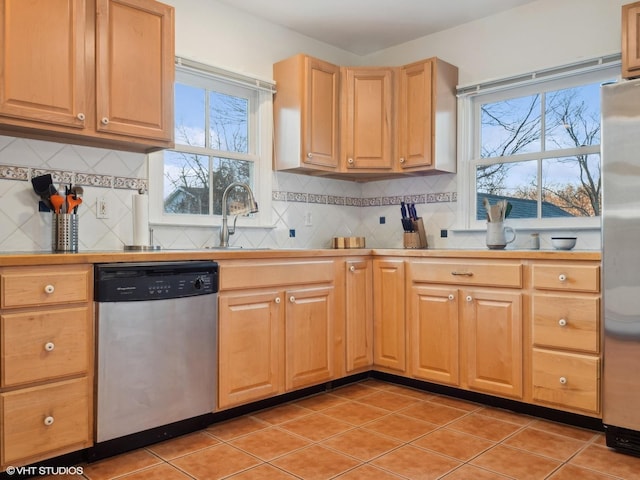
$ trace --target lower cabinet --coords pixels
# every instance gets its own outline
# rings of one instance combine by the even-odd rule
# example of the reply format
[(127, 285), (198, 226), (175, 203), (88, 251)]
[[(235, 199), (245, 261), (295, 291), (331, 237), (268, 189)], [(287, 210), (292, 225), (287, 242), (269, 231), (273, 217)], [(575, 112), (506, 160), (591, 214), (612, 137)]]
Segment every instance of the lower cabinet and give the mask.
[(481, 290), (461, 290), (460, 295), (462, 306), (462, 360), (466, 370), (466, 381), (469, 389), (519, 399), (523, 396), (523, 336), (522, 295), (518, 292), (507, 292), (499, 290)]
[[(337, 314), (334, 283), (335, 269), (334, 261), (330, 259), (317, 261), (265, 262), (221, 262), (221, 292), (219, 296), (219, 349), (218, 408), (223, 409), (270, 397), (289, 391), (332, 380), (335, 375), (335, 346), (338, 342), (335, 327)], [(264, 288), (247, 290), (241, 286), (257, 284)]]
[(405, 313), (405, 265), (403, 259), (375, 259), (373, 263), (373, 298), (374, 310), (373, 314), (374, 338), (374, 366), (388, 368), (397, 373), (404, 373), (406, 369), (406, 336)]
[(373, 298), (372, 287), (372, 260), (364, 258), (365, 259), (350, 259), (345, 262), (345, 330), (346, 372), (350, 373), (359, 370), (369, 370), (373, 363), (373, 336), (372, 303)]
[(410, 372), (413, 377), (439, 383), (449, 384), (455, 386), (459, 385), (459, 326), (458, 291), (454, 289), (433, 287), (421, 285), (412, 287), (410, 323)]

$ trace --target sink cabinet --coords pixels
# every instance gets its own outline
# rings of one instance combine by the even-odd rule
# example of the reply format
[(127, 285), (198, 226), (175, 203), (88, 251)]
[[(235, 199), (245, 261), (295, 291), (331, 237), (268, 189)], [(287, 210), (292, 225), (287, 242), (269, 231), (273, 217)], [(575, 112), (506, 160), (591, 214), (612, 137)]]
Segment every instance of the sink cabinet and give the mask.
[(88, 265), (7, 267), (0, 268), (0, 391), (0, 465), (3, 470), (8, 466), (23, 465), (91, 446), (93, 437), (93, 385), (94, 339), (92, 297), (92, 267)]
[(0, 133), (103, 147), (117, 148), (143, 152), (173, 146), (174, 8), (152, 0), (0, 0), (0, 34), (4, 40), (0, 49)]
[(219, 378), (218, 407), (222, 409), (331, 380), (336, 372), (335, 346), (341, 339), (334, 327), (337, 315), (334, 286), (335, 270), (334, 260), (285, 261), (271, 262), (221, 261), (219, 307)]

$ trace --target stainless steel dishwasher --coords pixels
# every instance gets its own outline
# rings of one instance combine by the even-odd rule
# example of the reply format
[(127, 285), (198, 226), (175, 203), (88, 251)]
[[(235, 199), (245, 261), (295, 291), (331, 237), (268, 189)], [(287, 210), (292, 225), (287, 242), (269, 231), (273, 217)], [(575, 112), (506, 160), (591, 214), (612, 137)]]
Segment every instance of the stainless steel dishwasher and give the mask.
[(95, 265), (95, 297), (97, 304), (97, 366), (96, 441), (103, 442), (160, 427), (176, 422), (212, 413), (215, 406), (216, 390), (218, 264), (208, 261), (125, 263)]

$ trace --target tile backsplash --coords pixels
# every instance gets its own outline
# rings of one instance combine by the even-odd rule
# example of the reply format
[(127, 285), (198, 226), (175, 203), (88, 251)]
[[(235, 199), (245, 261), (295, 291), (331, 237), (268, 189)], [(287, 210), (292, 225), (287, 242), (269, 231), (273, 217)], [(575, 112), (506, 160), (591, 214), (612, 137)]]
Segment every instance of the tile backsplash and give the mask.
[[(365, 236), (368, 247), (385, 248), (401, 248), (400, 201), (413, 202), (426, 226), (429, 248), (484, 248), (484, 235), (480, 232), (460, 233), (451, 231), (445, 239), (440, 237), (441, 230), (450, 230), (455, 224), (457, 205), (457, 175), (448, 174), (360, 183), (278, 172), (274, 172), (272, 180), (272, 228), (239, 228), (229, 243), (245, 247), (292, 248), (329, 248), (333, 236)], [(49, 172), (59, 189), (71, 183), (84, 187), (83, 203), (79, 208), (79, 251), (119, 250), (133, 241), (131, 196), (141, 188), (146, 188), (148, 179), (146, 155), (141, 154), (4, 136), (0, 137), (0, 251), (8, 252), (29, 251), (47, 251), (51, 249), (51, 213), (38, 212), (38, 199), (29, 180), (33, 177)], [(218, 245), (218, 227), (178, 227), (154, 225), (154, 243), (166, 248), (199, 248)], [(599, 249), (599, 234), (581, 235), (577, 248)], [(96, 206), (99, 199), (104, 199), (108, 207), (108, 218), (97, 218)]]

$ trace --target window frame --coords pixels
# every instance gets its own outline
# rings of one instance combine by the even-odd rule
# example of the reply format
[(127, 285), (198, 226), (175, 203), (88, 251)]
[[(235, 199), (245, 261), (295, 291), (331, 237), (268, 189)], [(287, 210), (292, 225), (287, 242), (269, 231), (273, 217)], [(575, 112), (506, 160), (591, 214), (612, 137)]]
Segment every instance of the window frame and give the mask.
[[(542, 75), (541, 79), (534, 73), (490, 83), (499, 86), (482, 88), (482, 85), (458, 88), (458, 188), (457, 223), (454, 230), (465, 231), (485, 230), (487, 222), (477, 219), (476, 165), (499, 163), (515, 157), (498, 157), (480, 158), (481, 122), (481, 105), (488, 103), (574, 87), (591, 83), (603, 82), (620, 78), (620, 61), (615, 58), (607, 63), (597, 62), (597, 66), (581, 67), (582, 65), (559, 67), (556, 74)], [(508, 219), (509, 226), (524, 230), (563, 230), (600, 229), (600, 217), (546, 218)], [(601, 148), (596, 146), (537, 151), (533, 153), (524, 153), (516, 155), (519, 161), (525, 161), (573, 156), (577, 153), (600, 154)], [(541, 162), (538, 162), (538, 179), (541, 179)]]
[[(271, 213), (272, 185), (273, 92), (272, 83), (217, 68), (191, 62), (194, 66), (184, 66), (188, 61), (177, 58), (175, 82), (204, 89), (244, 97), (247, 92), (249, 99), (248, 139), (249, 145), (247, 154), (216, 150), (176, 143), (174, 148), (167, 150), (215, 157), (254, 161), (252, 177), (253, 181), (252, 189), (259, 207), (259, 212), (250, 216), (239, 216), (237, 222), (238, 227), (272, 227)], [(151, 225), (207, 227), (221, 226), (222, 215), (210, 213), (206, 215), (186, 214), (169, 214), (164, 212), (164, 150), (147, 154), (147, 162), (149, 181), (149, 212)], [(206, 119), (205, 129), (209, 125)], [(211, 198), (210, 194), (209, 200), (211, 209)]]

